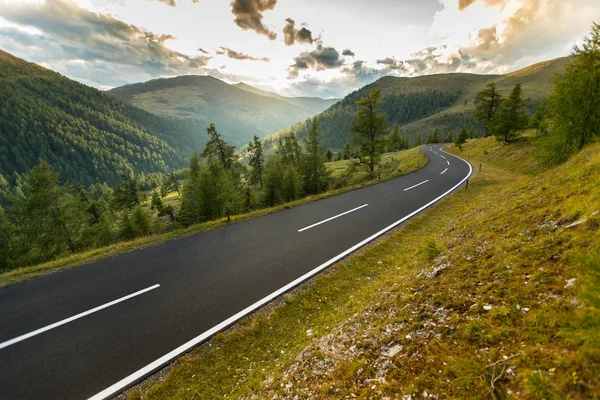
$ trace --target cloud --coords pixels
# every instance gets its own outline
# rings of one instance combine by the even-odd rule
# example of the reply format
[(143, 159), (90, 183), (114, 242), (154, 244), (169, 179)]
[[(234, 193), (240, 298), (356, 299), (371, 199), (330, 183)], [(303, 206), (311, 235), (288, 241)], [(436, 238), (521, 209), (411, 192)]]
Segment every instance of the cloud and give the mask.
[(209, 54), (207, 51), (202, 48), (198, 48), (197, 50), (202, 53), (207, 54)]
[(334, 47), (326, 47), (319, 43), (316, 49), (310, 52), (302, 52), (298, 57), (294, 58), (294, 64), (289, 67), (288, 71), (288, 75), (290, 78), (294, 78), (298, 76), (300, 70), (313, 69), (319, 71), (327, 69), (333, 69), (341, 67), (345, 61), (341, 57), (339, 52)]
[(342, 55), (345, 56), (349, 56), (354, 57), (355, 55), (355, 53), (348, 49), (344, 49), (346, 50), (343, 50)]
[(462, 11), (474, 3), (478, 1), (482, 2), (486, 6), (490, 6), (501, 5), (508, 2), (507, 0), (458, 0), (458, 8), (461, 12)]
[(290, 18), (286, 18), (286, 25), (283, 29), (284, 37), (284, 41), (286, 45), (290, 46), (296, 43), (304, 43), (311, 44), (315, 41), (312, 36), (312, 32), (305, 27), (302, 27), (299, 31), (295, 27), (295, 21)]
[[(150, 1), (156, 1), (161, 2), (173, 7), (177, 6), (179, 4), (178, 1), (174, 0), (147, 0)], [(197, 3), (201, 0), (189, 0), (193, 3)]]
[[(43, 3), (35, 3), (19, 4), (0, 2), (0, 14), (7, 20), (21, 26), (32, 27), (42, 34), (35, 34), (13, 29), (2, 29), (2, 35), (5, 41), (18, 48), (19, 54), (32, 53), (32, 61), (42, 62), (54, 61), (57, 65), (66, 68), (74, 63), (86, 62), (109, 70), (118, 70), (118, 67), (108, 67), (113, 64), (126, 65), (128, 71), (134, 68), (152, 77), (177, 73), (194, 73), (203, 72), (211, 57), (205, 55), (191, 56), (169, 49), (165, 43), (176, 38), (169, 34), (158, 34), (126, 23), (115, 18), (108, 14), (98, 14), (81, 8), (72, 0), (48, 0)], [(116, 77), (110, 81), (117, 81)]]
[(383, 59), (379, 59), (376, 61), (378, 65), (383, 65), (385, 70), (388, 71), (404, 71), (407, 69), (402, 61), (399, 61), (392, 57), (387, 57)]
[(240, 60), (261, 61), (268, 62), (271, 60), (270, 59), (266, 57), (258, 58), (242, 53), (233, 50), (225, 47), (220, 47), (227, 56), (232, 59)]
[(231, 3), (233, 13), (235, 17), (234, 21), (238, 26), (244, 30), (253, 30), (259, 34), (267, 36), (270, 40), (274, 40), (277, 38), (277, 34), (264, 25), (262, 21), (263, 17), (262, 12), (269, 10), (273, 10), (277, 3), (277, 0), (233, 0)]

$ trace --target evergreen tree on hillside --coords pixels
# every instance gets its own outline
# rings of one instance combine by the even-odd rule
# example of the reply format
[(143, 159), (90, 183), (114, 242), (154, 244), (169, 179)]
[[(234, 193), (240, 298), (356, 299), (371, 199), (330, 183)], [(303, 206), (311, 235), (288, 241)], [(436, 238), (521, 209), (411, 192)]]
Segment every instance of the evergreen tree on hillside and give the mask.
[(254, 185), (259, 185), (261, 189), (263, 185), (264, 159), (263, 147), (259, 137), (255, 135), (253, 141), (249, 143), (248, 147), (248, 151), (249, 163), (251, 170), (250, 178), (250, 182)]
[(525, 100), (523, 99), (521, 85), (517, 84), (506, 99), (502, 103), (499, 110), (494, 116), (491, 123), (492, 128), (492, 132), (500, 141), (509, 142), (515, 139), (519, 136), (519, 131), (527, 128), (528, 124), (528, 118), (525, 109)]
[(450, 131), (445, 137), (443, 142), (446, 143), (453, 143), (454, 141), (454, 135), (452, 131)]
[(463, 127), (460, 133), (457, 137), (455, 142), (454, 143), (461, 151), (462, 149), (462, 145), (468, 140), (469, 136), (469, 135), (466, 129), (464, 128)]
[(27, 196), (17, 199), (18, 218), (17, 224), (20, 234), (26, 241), (25, 245), (28, 252), (28, 259), (34, 262), (38, 262), (48, 258), (60, 255), (67, 251), (76, 252), (76, 230), (70, 222), (77, 224), (81, 222), (70, 218), (74, 205), (73, 197), (68, 194), (68, 187), (59, 185), (59, 176), (48, 162), (42, 161), (26, 175)]
[(173, 192), (177, 192), (178, 195), (181, 196), (180, 185), (175, 173), (172, 172), (164, 176), (162, 185), (161, 186), (161, 196), (166, 197), (169, 193)]
[(354, 133), (354, 138), (359, 150), (359, 154), (362, 163), (362, 158), (366, 158), (368, 169), (371, 176), (375, 176), (375, 166), (379, 161), (381, 151), (384, 145), (385, 136), (387, 132), (386, 119), (386, 115), (378, 113), (383, 105), (381, 89), (376, 88), (371, 90), (370, 94), (357, 102), (358, 111), (356, 113), (356, 120), (351, 124), (350, 129)]
[(322, 143), (318, 119), (314, 117), (311, 123), (308, 135), (305, 141), (305, 146), (306, 152), (303, 159), (303, 171), (304, 189), (306, 194), (315, 194), (319, 193), (326, 188), (328, 178), (323, 156), (326, 150), (325, 146)]
[(483, 121), (485, 128), (485, 137), (489, 136), (491, 129), (491, 122), (494, 116), (498, 111), (502, 102), (502, 98), (496, 89), (495, 83), (491, 83), (486, 86), (487, 87), (476, 95), (476, 101), (477, 105), (473, 115), (474, 117)]
[(421, 146), (423, 144), (423, 140), (422, 135), (423, 134), (419, 133), (416, 138), (415, 143), (415, 147)]
[(573, 51), (574, 56), (566, 66), (563, 74), (556, 77), (554, 83), (554, 90), (549, 99), (549, 118), (554, 136), (558, 146), (557, 152), (565, 155), (581, 149), (600, 135), (600, 24), (594, 22), (590, 36), (585, 38), (582, 47), (576, 46)]
[(432, 134), (431, 133), (427, 140), (427, 144), (435, 144), (440, 142), (439, 134), (439, 130), (437, 127)]
[(396, 122), (393, 126), (388, 138), (388, 150), (394, 152), (405, 149), (406, 147), (405, 139), (401, 136), (400, 131), (400, 127)]
[(209, 139), (202, 153), (202, 157), (206, 158), (211, 162), (218, 161), (225, 170), (230, 170), (235, 160), (235, 146), (228, 145), (227, 143), (218, 132), (214, 124), (211, 124), (207, 129), (207, 134), (209, 135)]
[(127, 209), (131, 210), (134, 206), (139, 206), (143, 200), (143, 194), (140, 190), (138, 177), (137, 178), (131, 174), (123, 174), (121, 182), (113, 188), (113, 203), (117, 209)]

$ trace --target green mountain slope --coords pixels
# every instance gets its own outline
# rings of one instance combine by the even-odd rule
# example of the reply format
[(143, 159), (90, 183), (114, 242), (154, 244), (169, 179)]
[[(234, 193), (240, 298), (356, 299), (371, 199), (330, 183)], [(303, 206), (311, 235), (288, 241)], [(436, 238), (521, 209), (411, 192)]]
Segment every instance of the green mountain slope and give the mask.
[[(498, 90), (506, 96), (516, 83), (521, 83), (529, 112), (533, 113), (543, 97), (551, 91), (553, 74), (562, 71), (568, 58), (561, 58), (534, 65), (507, 75), (481, 75), (458, 73), (422, 76), (410, 78), (396, 77), (385, 77), (352, 93), (318, 116), (325, 140), (329, 146), (335, 149), (341, 148), (350, 136), (349, 127), (355, 116), (356, 108), (355, 103), (362, 97), (366, 96), (372, 88), (382, 88), (384, 104), (383, 108), (387, 115), (387, 124), (397, 123), (402, 126), (402, 133), (413, 141), (420, 132), (424, 138), (435, 128), (439, 128), (443, 136), (450, 131), (472, 126), (479, 127), (478, 122), (472, 119), (475, 95), (489, 82), (495, 82)], [(306, 135), (307, 125), (305, 120), (267, 137), (265, 141), (267, 148), (272, 147), (279, 136), (289, 134), (292, 130), (302, 137)]]
[(198, 128), (188, 123), (168, 121), (131, 106), (100, 91), (65, 78), (59, 74), (0, 51), (0, 173), (9, 181), (15, 179), (15, 173), (21, 174), (29, 170), (41, 159), (45, 159), (55, 166), (62, 179), (86, 185), (96, 182), (116, 183), (119, 179), (119, 174), (127, 171), (142, 172), (165, 172), (172, 169), (184, 167), (191, 148), (203, 146), (205, 136), (196, 134)]
[(330, 105), (332, 101), (308, 99), (293, 99), (287, 98), (244, 85), (238, 87), (209, 76), (181, 76), (174, 78), (152, 80), (148, 82), (128, 85), (110, 90), (108, 93), (135, 106), (157, 115), (195, 123), (206, 126), (213, 122), (229, 141), (238, 146), (246, 143), (255, 135), (262, 137), (298, 121), (303, 120), (324, 110)]
[(311, 115), (315, 115), (325, 110), (340, 100), (341, 99), (324, 99), (316, 97), (287, 97), (274, 93), (259, 89), (241, 82), (235, 85), (234, 86), (245, 91), (259, 95), (272, 98), (292, 104), (305, 110)]

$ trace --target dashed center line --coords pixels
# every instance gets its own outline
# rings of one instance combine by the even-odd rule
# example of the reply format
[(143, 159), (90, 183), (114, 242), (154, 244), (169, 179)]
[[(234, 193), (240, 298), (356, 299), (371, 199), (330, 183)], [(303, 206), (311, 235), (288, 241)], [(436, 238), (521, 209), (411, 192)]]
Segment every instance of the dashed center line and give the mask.
[(36, 330), (7, 341), (0, 343), (0, 349), (2, 349), (40, 334), (86, 316), (130, 299), (160, 287), (161, 285), (157, 284), (150, 287), (120, 298), (105, 304), (73, 316)]
[(302, 232), (327, 222), (345, 215), (363, 208), (368, 206), (368, 204), (364, 204), (364, 205), (357, 207), (353, 209), (321, 221), (307, 227), (298, 230), (298, 232)]
[(445, 170), (440, 173), (443, 174), (449, 169), (447, 167)]
[(447, 160), (447, 165), (450, 165), (449, 161), (447, 159), (446, 162)]
[(405, 189), (403, 190), (406, 191), (407, 191), (417, 187), (426, 183), (430, 181), (428, 180), (426, 180), (420, 183)]

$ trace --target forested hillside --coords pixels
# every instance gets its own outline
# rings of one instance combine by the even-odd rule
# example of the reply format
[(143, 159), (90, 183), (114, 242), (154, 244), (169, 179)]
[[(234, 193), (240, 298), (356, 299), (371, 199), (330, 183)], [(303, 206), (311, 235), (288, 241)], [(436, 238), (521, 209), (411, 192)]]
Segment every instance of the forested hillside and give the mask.
[(341, 99), (324, 99), (317, 97), (287, 97), (274, 93), (262, 90), (241, 82), (235, 85), (235, 87), (258, 95), (268, 97), (287, 102), (303, 109), (310, 113), (310, 115), (315, 115), (325, 110), (340, 100)]
[(185, 166), (192, 149), (201, 147), (205, 141), (204, 129), (184, 121), (168, 121), (131, 106), (115, 98), (90, 87), (80, 84), (35, 64), (28, 63), (0, 50), (0, 161), (0, 174), (12, 183), (17, 175), (29, 171), (41, 158), (52, 164), (63, 180), (86, 185), (97, 182), (117, 183), (121, 174), (130, 171), (135, 173), (164, 172)]
[[(398, 123), (402, 129), (402, 135), (409, 138), (413, 145), (420, 133), (424, 139), (434, 129), (439, 129), (442, 137), (453, 130), (456, 134), (460, 129), (473, 127), (477, 130), (483, 130), (481, 123), (473, 119), (472, 113), (475, 107), (474, 100), (477, 92), (484, 88), (487, 83), (495, 82), (500, 93), (506, 96), (516, 83), (521, 83), (526, 101), (527, 109), (530, 115), (534, 113), (541, 101), (552, 89), (552, 76), (564, 68), (567, 58), (562, 58), (534, 65), (507, 75), (479, 75), (459, 73), (422, 76), (412, 78), (394, 77), (385, 77), (354, 92), (318, 116), (319, 122), (322, 128), (324, 141), (332, 148), (340, 149), (350, 137), (349, 126), (355, 118), (356, 102), (375, 88), (381, 88), (383, 97), (383, 108), (387, 115), (388, 126)], [(265, 138), (265, 148), (273, 147), (280, 136), (294, 132), (300, 137), (306, 136), (307, 124), (304, 120)]]
[(315, 98), (288, 98), (254, 88), (247, 85), (230, 85), (211, 76), (181, 76), (173, 78), (152, 80), (148, 82), (128, 85), (110, 90), (108, 93), (135, 106), (162, 117), (194, 123), (205, 127), (215, 123), (228, 141), (237, 146), (245, 145), (255, 135), (263, 137), (287, 126), (315, 115), (329, 107), (334, 101)]

